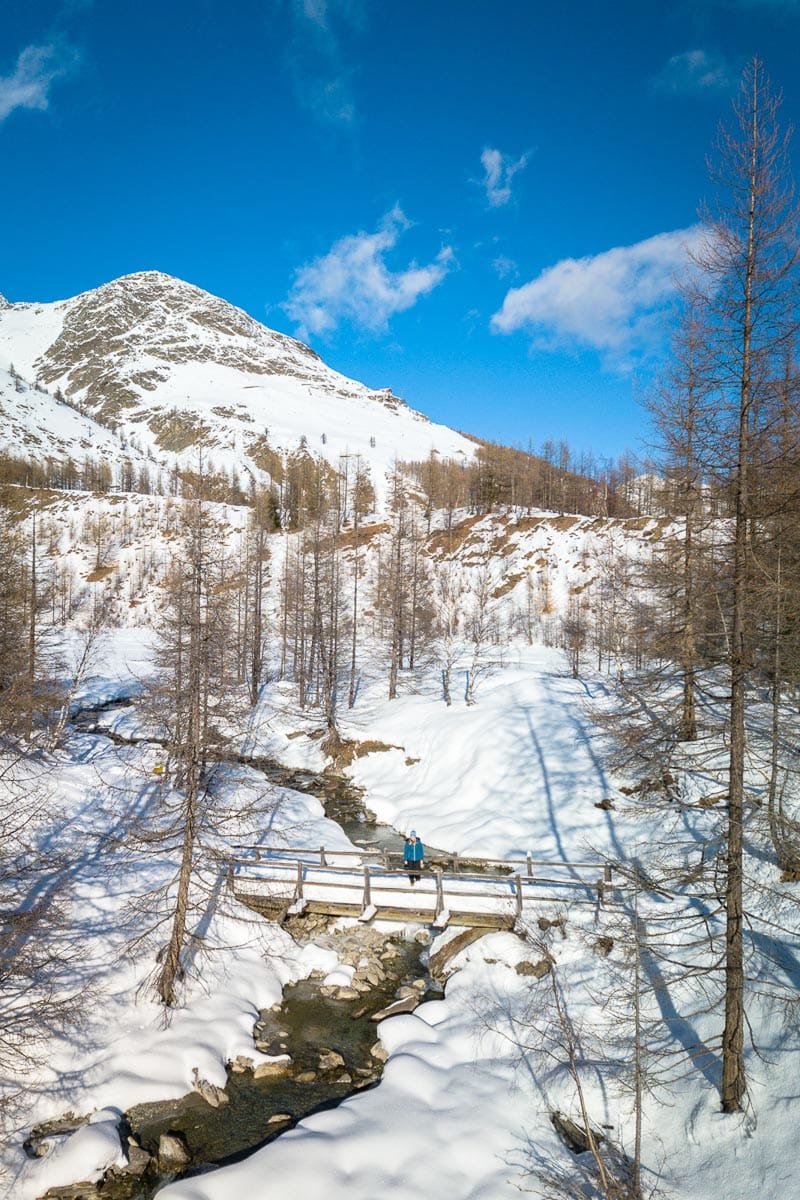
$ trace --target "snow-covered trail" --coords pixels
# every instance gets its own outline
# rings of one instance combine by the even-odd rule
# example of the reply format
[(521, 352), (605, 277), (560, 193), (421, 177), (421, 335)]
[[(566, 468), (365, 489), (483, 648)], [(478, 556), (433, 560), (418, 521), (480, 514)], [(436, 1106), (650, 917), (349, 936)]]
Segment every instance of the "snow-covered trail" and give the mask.
[(398, 748), (359, 759), (353, 765), (354, 782), (365, 788), (369, 806), (379, 818), (401, 829), (416, 828), (432, 845), (460, 853), (496, 857), (522, 857), (530, 850), (537, 859), (579, 860), (591, 846), (620, 859), (624, 854), (608, 814), (593, 806), (608, 796), (611, 785), (603, 763), (601, 739), (591, 731), (585, 708), (586, 687), (566, 674), (563, 657), (557, 651), (527, 648), (513, 651), (513, 660), (481, 682), (474, 707), (455, 702), (449, 709), (436, 694), (408, 696), (392, 702), (375, 697), (367, 720), (357, 713), (352, 720), (354, 735), (376, 739)]

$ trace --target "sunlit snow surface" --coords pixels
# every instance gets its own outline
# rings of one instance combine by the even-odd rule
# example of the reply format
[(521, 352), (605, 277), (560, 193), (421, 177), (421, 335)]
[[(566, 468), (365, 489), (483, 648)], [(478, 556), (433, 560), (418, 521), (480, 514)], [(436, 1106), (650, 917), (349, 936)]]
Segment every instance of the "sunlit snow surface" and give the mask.
[[(550, 984), (516, 973), (514, 965), (537, 954), (510, 933), (491, 934), (461, 953), (443, 1000), (382, 1023), (378, 1033), (390, 1056), (380, 1086), (310, 1118), (243, 1162), (165, 1188), (164, 1200), (289, 1200), (322, 1192), (333, 1200), (444, 1200), (497, 1200), (523, 1192), (543, 1196), (537, 1172), (548, 1156), (565, 1161), (548, 1116), (555, 1106), (576, 1116), (574, 1090), (561, 1068), (519, 1056), (525, 1010)], [(113, 859), (113, 870), (102, 869), (101, 836), (112, 830), (124, 838), (126, 809), (146, 805), (156, 751), (138, 748), (120, 752), (101, 737), (76, 735), (54, 763), (49, 783), (65, 807), (62, 844), (72, 851), (75, 888), (74, 935), (81, 938), (102, 999), (92, 1005), (84, 1037), (42, 1047), (40, 1079), (33, 1081), (24, 1124), (66, 1111), (99, 1111), (95, 1124), (43, 1160), (27, 1162), (17, 1142), (6, 1151), (8, 1200), (29, 1200), (57, 1182), (99, 1176), (116, 1153), (107, 1116), (139, 1101), (180, 1095), (190, 1089), (193, 1073), (222, 1084), (225, 1062), (240, 1053), (253, 1057), (252, 1028), (257, 1010), (279, 998), (282, 983), (319, 967), (338, 978), (335, 954), (312, 947), (302, 951), (278, 927), (239, 919), (235, 907), (210, 919), (201, 979), (166, 1029), (157, 1007), (139, 989), (149, 963), (122, 956), (129, 932), (123, 920), (125, 902), (142, 887), (141, 868)], [(435, 671), (403, 682), (398, 700), (385, 701), (385, 679), (368, 680), (351, 717), (341, 711), (342, 733), (396, 747), (355, 761), (354, 772), (371, 809), (401, 829), (413, 826), (430, 845), (476, 854), (583, 859), (592, 847), (621, 859), (652, 835), (657, 827), (594, 807), (602, 799), (622, 800), (604, 766), (604, 747), (583, 706), (588, 692), (602, 700), (603, 682), (574, 682), (558, 652), (517, 647), (481, 681), (473, 708), (458, 695), (449, 709), (441, 700)], [(745, 1117), (723, 1118), (719, 1112), (717, 1068), (713, 1059), (686, 1071), (665, 1098), (645, 1105), (644, 1154), (650, 1183), (661, 1173), (667, 1192), (684, 1200), (750, 1200), (768, 1185), (777, 1195), (793, 1196), (796, 1082), (800, 1061), (778, 1010), (754, 1000), (749, 1011), (766, 1059), (748, 1054), (753, 1106)], [(605, 961), (587, 948), (606, 926), (590, 907), (569, 910), (568, 936), (550, 944), (568, 993), (579, 998), (576, 1018), (600, 1027)], [(253, 748), (314, 769), (324, 765), (318, 741), (289, 735), (314, 724), (295, 710), (290, 689), (271, 684), (252, 730)], [(84, 700), (111, 698), (135, 686), (149, 668), (144, 634), (130, 630), (110, 640)], [(287, 838), (301, 844), (345, 848), (349, 844), (310, 798), (286, 792), (278, 812)], [(630, 1107), (589, 1067), (585, 1076), (590, 1112), (630, 1149), (633, 1130)], [(670, 997), (684, 1016), (670, 1025), (673, 1049), (718, 1038), (719, 1016), (697, 1016), (685, 993)], [(797, 975), (796, 945), (786, 945), (785, 971)], [(660, 912), (658, 898), (642, 898), (645, 914)], [(244, 776), (231, 786), (259, 788), (258, 780)], [(147, 869), (152, 883), (166, 867), (156, 862)], [(534, 905), (525, 920), (535, 930), (538, 911)], [(135, 727), (133, 716), (121, 709), (119, 719)]]
[[(388, 387), (375, 390), (339, 374), (301, 343), (264, 326), (230, 304), (187, 283), (158, 272), (140, 272), (71, 299), (48, 304), (17, 304), (0, 310), (0, 412), (6, 419), (0, 447), (40, 461), (56, 451), (79, 459), (106, 450), (113, 440), (108, 429), (92, 420), (93, 415), (115, 428), (117, 460), (124, 454), (139, 466), (151, 452), (150, 475), (158, 472), (155, 464), (196, 466), (198, 446), (215, 469), (246, 471), (265, 480), (264, 445), (278, 455), (295, 453), (302, 445), (338, 469), (343, 456), (360, 456), (380, 499), (387, 492), (386, 480), (398, 461), (425, 460), (432, 453), (463, 462), (472, 458), (476, 444), (450, 428), (434, 423), (393, 395)], [(26, 406), (2, 404), (11, 365), (28, 383), (44, 377), (51, 394), (57, 389), (87, 410), (83, 416), (58, 404), (51, 395), (31, 393)], [(171, 438), (163, 423), (174, 416), (182, 423), (180, 438)]]

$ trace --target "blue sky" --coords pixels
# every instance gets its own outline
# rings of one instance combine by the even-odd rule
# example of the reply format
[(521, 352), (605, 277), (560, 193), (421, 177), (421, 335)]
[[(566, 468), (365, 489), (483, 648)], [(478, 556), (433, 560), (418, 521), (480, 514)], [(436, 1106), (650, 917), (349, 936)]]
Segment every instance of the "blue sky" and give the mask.
[(637, 400), (661, 362), (675, 278), (696, 229), (698, 204), (709, 191), (705, 163), (720, 117), (727, 117), (743, 64), (756, 52), (783, 93), (785, 120), (800, 116), (800, 0), (560, 0), (231, 0), (5, 0), (0, 36), (0, 291), (12, 301), (61, 299), (138, 269), (161, 269), (219, 294), (270, 325), (308, 341), (332, 366), (375, 387), (390, 387), (434, 419), (496, 440), (524, 444), (560, 439), (603, 458), (644, 447), (647, 423)]

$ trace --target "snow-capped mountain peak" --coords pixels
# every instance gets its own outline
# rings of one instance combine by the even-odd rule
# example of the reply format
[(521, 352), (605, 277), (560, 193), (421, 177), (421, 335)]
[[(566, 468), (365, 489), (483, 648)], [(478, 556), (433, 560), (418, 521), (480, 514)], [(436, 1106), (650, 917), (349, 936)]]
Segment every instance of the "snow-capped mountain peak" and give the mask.
[(264, 326), (241, 309), (186, 282), (157, 271), (144, 271), (125, 276), (68, 300), (47, 304), (12, 304), (0, 309), (0, 368), (13, 365), (24, 378), (38, 382), (164, 462), (189, 461), (200, 450), (220, 468), (242, 470), (263, 478), (278, 457), (304, 447), (336, 464), (342, 454), (360, 454), (372, 467), (377, 482), (396, 460), (427, 458), (432, 449), (445, 456), (471, 456), (475, 445), (448, 428), (433, 424), (386, 389), (373, 390), (330, 369), (311, 348), (289, 336)]

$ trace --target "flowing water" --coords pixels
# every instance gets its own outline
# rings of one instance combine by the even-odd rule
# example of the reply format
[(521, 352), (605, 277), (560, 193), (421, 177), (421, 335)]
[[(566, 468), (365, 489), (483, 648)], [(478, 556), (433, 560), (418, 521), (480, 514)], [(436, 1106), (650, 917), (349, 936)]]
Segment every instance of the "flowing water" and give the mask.
[[(261, 1014), (271, 1038), (270, 1054), (288, 1053), (292, 1061), (291, 1075), (255, 1079), (252, 1072), (230, 1073), (225, 1089), (230, 1102), (214, 1109), (196, 1093), (173, 1102), (139, 1106), (126, 1115), (137, 1141), (153, 1155), (157, 1154), (160, 1134), (178, 1131), (184, 1136), (192, 1158), (192, 1173), (235, 1160), (272, 1140), (303, 1117), (336, 1103), (380, 1078), (381, 1064), (370, 1052), (377, 1039), (376, 1025), (369, 1017), (392, 1000), (397, 987), (403, 980), (424, 977), (418, 942), (396, 942), (400, 952), (384, 985), (355, 1000), (340, 1000), (321, 994), (319, 982), (305, 980), (287, 987), (279, 1011)], [(331, 1052), (344, 1061), (325, 1070), (319, 1067)], [(442, 992), (429, 988), (424, 998), (439, 998)]]
[[(159, 1170), (156, 1159), (162, 1133), (180, 1134), (187, 1145), (191, 1163), (180, 1175), (203, 1173), (242, 1157), (267, 1144), (306, 1115), (337, 1104), (355, 1092), (378, 1082), (383, 1063), (371, 1053), (377, 1039), (376, 1023), (369, 1018), (394, 1000), (399, 988), (423, 979), (422, 999), (441, 998), (441, 988), (427, 977), (422, 960), (424, 944), (386, 935), (390, 954), (381, 957), (386, 979), (356, 999), (341, 999), (324, 994), (320, 980), (307, 979), (286, 987), (280, 1008), (262, 1013), (256, 1027), (260, 1048), (271, 1055), (287, 1054), (292, 1062), (287, 1074), (255, 1078), (253, 1070), (229, 1071), (225, 1089), (228, 1101), (215, 1108), (195, 1091), (178, 1100), (140, 1105), (126, 1113), (121, 1129), (154, 1158), (140, 1180), (125, 1179), (111, 1171), (95, 1194), (105, 1200), (149, 1200), (177, 1174)], [(345, 779), (331, 774), (289, 769), (265, 757), (225, 753), (223, 761), (238, 762), (262, 773), (271, 783), (314, 795), (355, 845), (401, 854), (404, 840), (397, 831), (376, 821), (365, 807), (362, 793)], [(124, 698), (74, 714), (73, 727), (127, 743), (147, 740), (123, 737), (103, 727), (102, 713), (131, 704)]]

